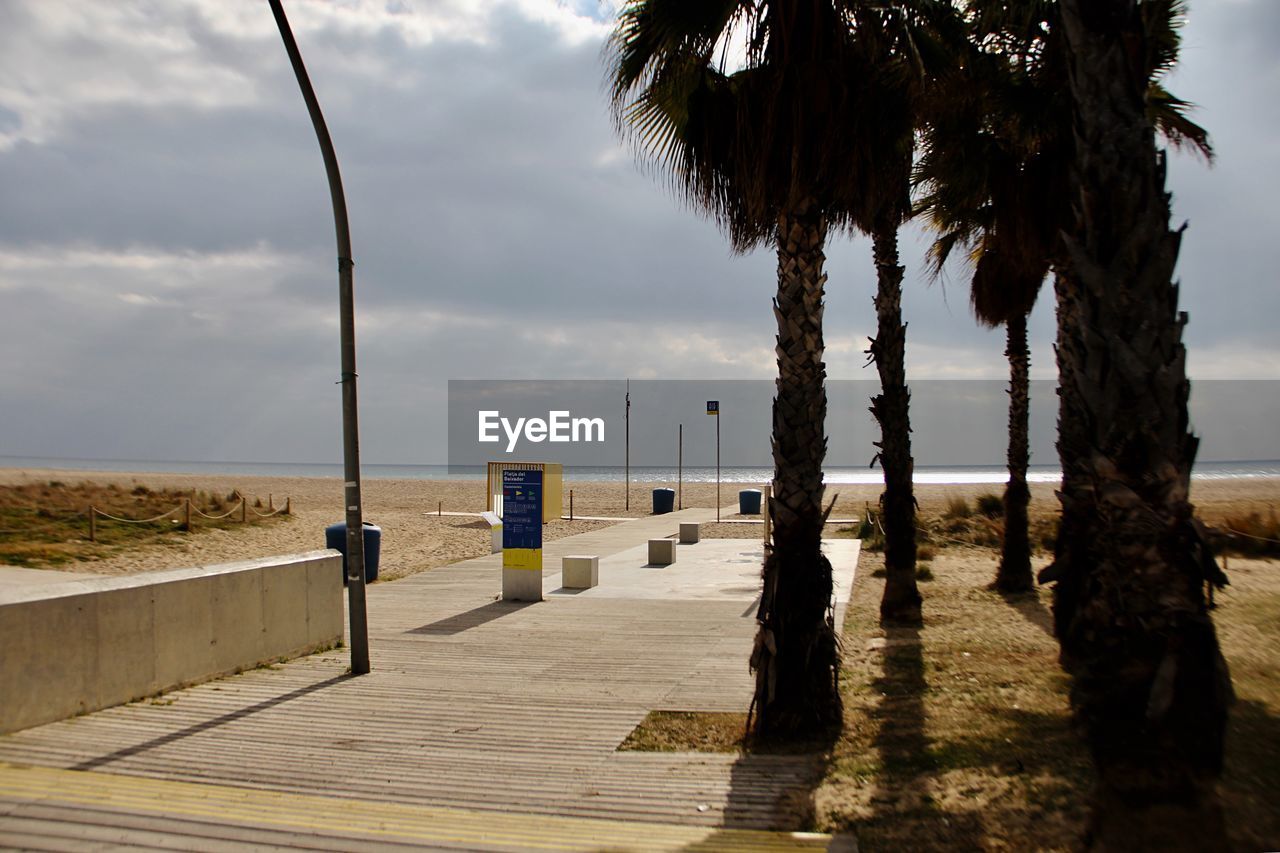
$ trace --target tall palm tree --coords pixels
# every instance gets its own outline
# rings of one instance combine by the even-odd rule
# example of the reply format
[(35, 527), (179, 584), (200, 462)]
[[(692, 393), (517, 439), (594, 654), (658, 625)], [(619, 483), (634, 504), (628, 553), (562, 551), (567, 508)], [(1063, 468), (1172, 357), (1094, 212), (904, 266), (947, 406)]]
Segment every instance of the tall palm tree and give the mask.
[(1030, 496), (1026, 476), (1029, 459), (1029, 353), (1026, 322), (1049, 268), (1061, 219), (1062, 167), (1071, 149), (1061, 141), (1070, 129), (1061, 119), (1067, 95), (1053, 80), (1062, 73), (1060, 55), (1032, 15), (1024, 19), (1004, 7), (1005, 18), (992, 16), (980, 2), (969, 19), (971, 47), (963, 61), (965, 71), (931, 93), (922, 132), (923, 152), (915, 178), (926, 190), (918, 205), (939, 235), (931, 249), (931, 267), (936, 278), (957, 246), (965, 246), (974, 265), (969, 295), (976, 318), (989, 327), (1005, 325), (1010, 369), (1007, 458), (1009, 475), (1003, 502), (1005, 519), (1002, 553), (993, 587), (1003, 592), (1019, 592), (1033, 588), (1027, 515)]
[(814, 0), (720, 0), (692, 3), (682, 0), (631, 0), (623, 9), (607, 50), (614, 115), (622, 132), (630, 136), (649, 163), (664, 171), (685, 200), (714, 219), (727, 233), (737, 252), (766, 244), (776, 250), (779, 274), (774, 309), (777, 322), (777, 392), (773, 408), (773, 540), (766, 549), (757, 636), (750, 662), (757, 676), (752, 718), (755, 732), (764, 736), (810, 731), (840, 722), (839, 661), (832, 609), (832, 569), (821, 548), (826, 399), (823, 333), (824, 247), (830, 230), (851, 230), (877, 168), (872, 159), (848, 151), (849, 132), (871, 121), (859, 83), (874, 70), (857, 56), (844, 4)]
[(1058, 289), (1072, 322), (1060, 337), (1061, 392), (1078, 413), (1060, 424), (1059, 446), (1064, 472), (1062, 529), (1056, 563), (1055, 618), (1063, 665), (1073, 677), (1072, 704), (1086, 731), (1099, 775), (1088, 840), (1092, 849), (1226, 849), (1216, 782), (1222, 768), (1224, 731), (1233, 689), (1204, 597), (1205, 580), (1223, 580), (1193, 521), (1188, 488), (1198, 440), (1188, 431), (1188, 391), (1181, 332), (1187, 316), (1177, 310), (1177, 286), (1171, 282), (1181, 234), (1170, 230), (1164, 156), (1156, 150), (1154, 128), (1145, 111), (1150, 66), (1171, 64), (1177, 49), (1156, 19), (1181, 5), (1173, 0), (1061, 0), (1076, 132), (1073, 200), (1076, 217), (1064, 247), (1071, 273)]
[(885, 581), (880, 610), (882, 621), (919, 621), (922, 601), (916, 582), (916, 524), (909, 408), (910, 395), (905, 378), (906, 326), (902, 319), (901, 299), (904, 270), (899, 261), (897, 232), (910, 214), (910, 188), (916, 112), (924, 70), (914, 35), (920, 32), (919, 12), (930, 3), (854, 3), (853, 35), (868, 66), (876, 71), (860, 82), (875, 120), (846, 130), (858, 151), (873, 159), (880, 168), (868, 171), (878, 179), (864, 188), (864, 202), (855, 209), (855, 226), (872, 237), (878, 285), (874, 301), (878, 327), (867, 351), (876, 366), (882, 388), (872, 399), (870, 410), (882, 430), (877, 455), (886, 482), (881, 501), (884, 535)]
[[(980, 0), (972, 5), (969, 20), (971, 49), (965, 59), (965, 71), (930, 99), (923, 134), (924, 150), (915, 179), (928, 189), (918, 205), (939, 235), (930, 252), (935, 276), (958, 245), (967, 247), (974, 265), (970, 292), (975, 316), (987, 327), (1005, 325), (1010, 366), (1008, 460), (1009, 478), (1004, 499), (1005, 525), (1001, 557), (993, 587), (1005, 593), (1033, 588), (1027, 518), (1030, 495), (1026, 482), (1029, 440), (1029, 357), (1025, 323), (1049, 269), (1065, 270), (1057, 235), (1070, 224), (1071, 209), (1067, 178), (1074, 155), (1065, 44), (1056, 3), (1028, 0), (1018, 4)], [(1170, 56), (1149, 62), (1146, 112), (1165, 141), (1213, 160), (1207, 132), (1187, 117), (1188, 104), (1166, 92), (1159, 80), (1176, 58), (1177, 7), (1165, 4), (1165, 17), (1151, 16), (1151, 25)]]

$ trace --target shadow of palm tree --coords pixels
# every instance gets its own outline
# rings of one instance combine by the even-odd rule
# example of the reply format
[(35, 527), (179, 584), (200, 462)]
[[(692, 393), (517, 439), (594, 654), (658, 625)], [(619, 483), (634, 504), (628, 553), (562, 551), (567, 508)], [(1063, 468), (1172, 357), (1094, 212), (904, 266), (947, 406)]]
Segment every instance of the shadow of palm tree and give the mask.
[[(764, 829), (784, 831), (807, 831), (816, 823), (816, 792), (827, 773), (840, 730), (834, 726), (799, 739), (759, 742), (749, 741), (731, 769), (730, 784), (723, 816), (723, 826), (727, 829)], [(718, 849), (733, 849), (726, 837), (726, 847)]]
[(1053, 617), (1051, 611), (1043, 604), (1037, 591), (1033, 590), (1028, 592), (1012, 593), (996, 592), (1004, 601), (1030, 623), (1044, 632), (1050, 637), (1054, 637)]
[(925, 713), (923, 695), (927, 688), (919, 626), (885, 623), (886, 636), (883, 651), (884, 672), (872, 685), (883, 696), (874, 716), (879, 726), (877, 735), (873, 743), (885, 772), (892, 779), (901, 779), (904, 774), (914, 775), (927, 767), (929, 742), (925, 732)]
[(1247, 699), (1237, 701), (1231, 712), (1228, 731), (1226, 763), (1220, 788), (1223, 795), (1229, 835), (1234, 850), (1280, 849), (1280, 814), (1271, 797), (1259, 796), (1260, 792), (1280, 790), (1280, 718), (1263, 702)]
[(881, 702), (871, 716), (879, 726), (873, 742), (881, 767), (876, 790), (869, 801), (874, 810), (867, 823), (892, 824), (908, 814), (917, 819), (934, 812), (938, 819), (928, 822), (936, 828), (947, 827), (948, 831), (930, 839), (913, 839), (911, 845), (915, 849), (948, 849), (948, 836), (978, 838), (985, 836), (980, 815), (950, 812), (944, 815), (920, 784), (921, 777), (938, 772), (938, 761), (926, 732), (927, 714), (923, 698), (928, 688), (919, 623), (884, 622), (886, 635), (883, 650), (883, 674), (871, 684), (881, 695)]

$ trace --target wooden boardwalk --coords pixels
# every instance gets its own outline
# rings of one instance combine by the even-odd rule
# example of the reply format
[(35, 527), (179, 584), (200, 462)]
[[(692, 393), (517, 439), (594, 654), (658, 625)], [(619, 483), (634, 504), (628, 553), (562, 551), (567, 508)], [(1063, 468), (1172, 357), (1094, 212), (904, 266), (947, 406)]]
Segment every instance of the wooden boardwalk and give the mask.
[[(745, 849), (755, 844), (826, 848), (827, 838), (751, 832), (793, 829), (795, 798), (805, 798), (817, 768), (802, 756), (617, 752), (621, 740), (653, 709), (745, 711), (752, 689), (746, 662), (754, 630), (754, 590), (741, 579), (759, 572), (747, 540), (710, 540), (682, 548), (677, 567), (647, 568), (640, 554), (646, 538), (674, 533), (680, 520), (706, 520), (714, 511), (686, 510), (548, 542), (545, 564), (556, 568), (563, 553), (600, 554), (601, 586), (581, 594), (558, 590), (558, 572), (547, 571), (548, 600), (535, 604), (501, 602), (498, 556), (467, 561), (368, 589), (373, 673), (350, 678), (345, 650), (330, 652), (0, 738), (0, 846), (77, 849), (98, 843), (159, 844), (197, 849), (272, 845), (348, 849), (379, 843), (484, 849), (697, 848)], [(676, 569), (723, 573), (721, 584), (704, 582), (696, 594), (651, 590)], [(857, 542), (840, 539), (829, 549), (847, 591), (857, 559)]]

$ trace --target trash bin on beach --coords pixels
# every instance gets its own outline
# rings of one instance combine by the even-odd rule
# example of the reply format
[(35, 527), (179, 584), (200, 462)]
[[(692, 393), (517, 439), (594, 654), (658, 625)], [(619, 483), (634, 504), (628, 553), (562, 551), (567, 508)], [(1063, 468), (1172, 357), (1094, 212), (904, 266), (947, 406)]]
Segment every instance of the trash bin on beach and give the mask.
[(739, 491), (739, 513), (745, 515), (750, 515), (759, 514), (761, 510), (762, 494), (761, 490), (750, 489)]
[(653, 506), (653, 514), (663, 514), (672, 512), (674, 508), (675, 498), (675, 490), (668, 488), (659, 488), (653, 490), (652, 494)]
[[(380, 552), (381, 529), (370, 522), (364, 522), (364, 548), (365, 582), (371, 583), (377, 580)], [(325, 533), (326, 547), (338, 550), (343, 556), (342, 572), (343, 584), (346, 585), (347, 575), (346, 549), (347, 545), (347, 527), (345, 521), (326, 526)]]

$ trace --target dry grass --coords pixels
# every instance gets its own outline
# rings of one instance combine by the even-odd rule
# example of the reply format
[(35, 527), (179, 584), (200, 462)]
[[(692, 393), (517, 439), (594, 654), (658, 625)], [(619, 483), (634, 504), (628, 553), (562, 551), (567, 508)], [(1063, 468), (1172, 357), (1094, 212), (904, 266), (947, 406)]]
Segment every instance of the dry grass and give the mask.
[(1228, 515), (1222, 519), (1217, 528), (1221, 535), (1215, 538), (1214, 543), (1217, 553), (1227, 553), (1245, 556), (1280, 556), (1280, 519), (1277, 515), (1275, 509), (1271, 507), (1266, 516), (1256, 511), (1246, 514)]
[(652, 711), (628, 736), (619, 747), (619, 751), (646, 751), (661, 752), (684, 751), (711, 752), (737, 752), (743, 750), (746, 715), (741, 713), (672, 711)]
[(752, 739), (746, 731), (747, 715), (743, 713), (657, 710), (649, 713), (618, 747), (619, 751), (752, 753), (759, 754), (818, 755), (830, 748), (831, 738), (804, 738), (780, 741), (759, 742)]
[[(946, 527), (941, 511), (922, 522), (940, 541), (926, 545), (932, 582), (921, 587), (926, 602), (924, 627), (880, 628), (877, 608), (883, 589), (883, 557), (868, 551), (861, 559), (845, 626), (843, 680), (845, 727), (833, 749), (819, 748), (827, 773), (814, 794), (816, 809), (809, 828), (855, 833), (863, 851), (976, 849), (1069, 850), (1078, 848), (1088, 812), (1093, 771), (1086, 744), (1074, 729), (1068, 701), (1069, 680), (1058, 665), (1049, 589), (1007, 598), (989, 590), (999, 554), (991, 547), (949, 544), (940, 533), (985, 540), (993, 520), (970, 514), (964, 526)], [(1214, 617), (1239, 700), (1232, 709), (1222, 790), (1234, 850), (1280, 849), (1280, 812), (1274, 797), (1280, 786), (1280, 673), (1280, 562), (1232, 557), (1226, 566), (1232, 585), (1218, 594)], [(742, 737), (743, 715), (653, 712), (627, 740), (624, 749), (755, 751)], [(1051, 518), (1033, 518), (1039, 536), (1052, 542)], [(1034, 559), (1037, 570), (1051, 557), (1043, 551)]]
[[(985, 588), (994, 573), (995, 557), (990, 551), (958, 547), (940, 551), (931, 564), (936, 578), (925, 591), (925, 622), (922, 628), (879, 628), (877, 607), (884, 583), (873, 576), (883, 558), (864, 554), (846, 622), (844, 675), (845, 729), (831, 759), (826, 781), (818, 792), (819, 828), (855, 831), (863, 851), (898, 849), (1075, 849), (1083, 829), (1093, 773), (1085, 745), (1073, 729), (1067, 696), (1068, 681), (1057, 663), (1057, 642), (1052, 636), (1049, 591), (1006, 598)], [(1254, 560), (1231, 560), (1232, 587), (1219, 595), (1215, 619), (1240, 701), (1232, 711), (1222, 791), (1236, 850), (1276, 849), (1280, 842), (1280, 814), (1273, 795), (1280, 787), (1280, 679), (1274, 665), (1280, 657), (1280, 563)]]
[(1065, 679), (1056, 663), (1057, 645), (1051, 636), (1047, 597), (1032, 594), (1009, 600), (985, 589), (995, 571), (991, 557), (973, 548), (941, 549), (931, 563), (935, 579), (926, 590), (925, 627), (880, 629), (877, 612), (884, 581), (873, 576), (882, 563), (881, 556), (864, 555), (846, 621), (844, 679), (845, 727), (818, 798), (824, 828), (856, 831), (863, 849), (944, 849), (1011, 846), (1021, 849), (1064, 849), (1072, 847), (1081, 820), (1089, 767), (1070, 725)]
[(154, 490), (136, 482), (121, 485), (84, 482), (73, 485), (53, 480), (44, 482), (0, 485), (0, 564), (28, 567), (56, 566), (74, 561), (99, 560), (119, 552), (144, 546), (181, 544), (186, 537), (210, 529), (234, 530), (247, 526), (280, 523), (289, 517), (282, 514), (263, 518), (266, 509), (257, 501), (242, 524), (238, 510), (225, 519), (211, 520), (193, 515), (191, 532), (186, 530), (181, 510), (157, 521), (141, 524), (129, 524), (97, 517), (95, 541), (90, 541), (89, 507), (126, 519), (146, 519), (174, 510), (190, 498), (194, 508), (211, 515), (221, 515), (239, 506), (239, 495), (201, 491)]

